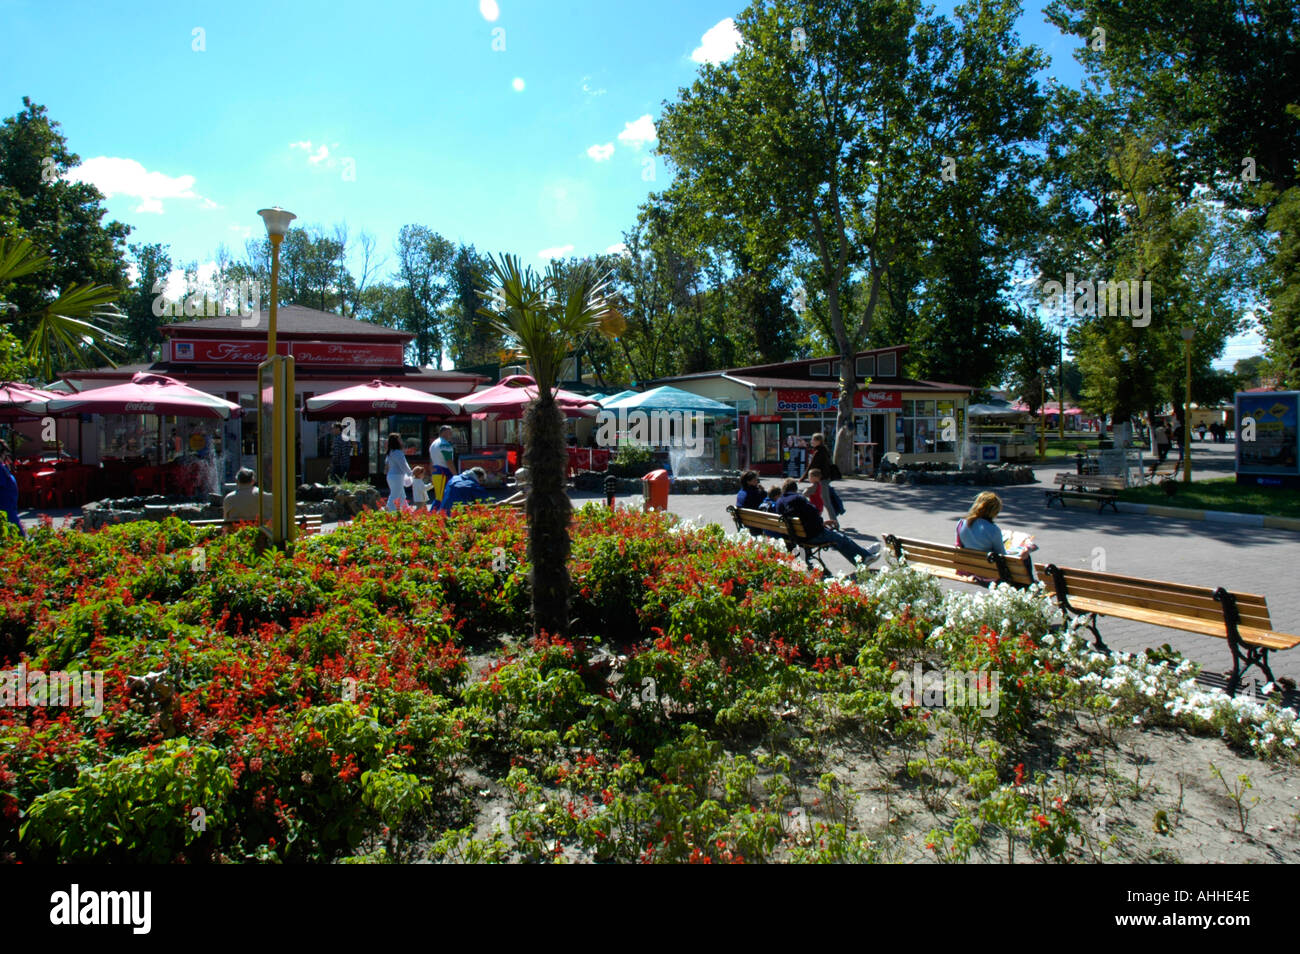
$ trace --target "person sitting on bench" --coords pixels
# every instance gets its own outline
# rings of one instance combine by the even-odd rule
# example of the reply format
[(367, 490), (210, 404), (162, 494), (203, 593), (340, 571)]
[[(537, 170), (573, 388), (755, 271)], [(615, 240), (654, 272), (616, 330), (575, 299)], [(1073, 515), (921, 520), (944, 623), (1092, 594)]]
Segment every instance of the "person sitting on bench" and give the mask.
[[(765, 493), (763, 489), (757, 472), (748, 469), (741, 477), (741, 485), (736, 497), (736, 507), (744, 509), (759, 509), (765, 500)], [(758, 536), (761, 532), (751, 528), (749, 533), (753, 536)]]
[(782, 486), (783, 494), (776, 504), (777, 512), (783, 516), (800, 521), (807, 536), (806, 543), (813, 545), (823, 544), (832, 546), (852, 564), (861, 559), (864, 566), (874, 562), (880, 556), (880, 548), (878, 544), (868, 549), (863, 547), (843, 533), (834, 528), (834, 520), (824, 524), (819, 512), (808, 499), (798, 492), (798, 482), (792, 478), (784, 481)]
[(258, 521), (259, 495), (262, 502), (262, 511), (268, 524), (272, 513), (272, 498), (270, 494), (261, 493), (255, 485), (255, 474), (250, 468), (241, 468), (236, 475), (236, 490), (226, 495), (223, 501), (223, 516), (226, 523), (245, 522), (254, 522)]
[(529, 472), (527, 468), (521, 467), (514, 474), (516, 492), (498, 502), (499, 506), (523, 506), (526, 501), (530, 487), (529, 478)]
[(979, 494), (965, 517), (958, 521), (956, 532), (957, 547), (979, 550), (1017, 557), (1021, 556), (1025, 550), (1036, 550), (1031, 537), (1018, 533), (1011, 536), (1012, 542), (1019, 545), (1013, 545), (1009, 551), (1006, 546), (1002, 530), (993, 522), (1002, 509), (1002, 501), (995, 493), (986, 491)]

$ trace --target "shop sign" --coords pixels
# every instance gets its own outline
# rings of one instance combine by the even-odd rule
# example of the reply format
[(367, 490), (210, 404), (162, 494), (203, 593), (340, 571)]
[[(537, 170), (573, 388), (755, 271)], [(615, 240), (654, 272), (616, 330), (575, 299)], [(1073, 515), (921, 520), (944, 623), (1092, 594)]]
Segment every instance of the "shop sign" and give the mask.
[[(838, 409), (838, 390), (783, 390), (778, 390), (777, 410), (785, 413), (796, 412), (830, 412)], [(877, 390), (866, 389), (856, 391), (854, 405), (856, 409), (877, 411), (902, 410), (901, 393), (897, 391)]]
[[(276, 349), (278, 354), (291, 354), (299, 365), (317, 367), (328, 366), (351, 367), (400, 367), (403, 363), (403, 346), (399, 343), (298, 342), (279, 341)], [(209, 339), (172, 339), (172, 361), (179, 363), (212, 364), (259, 364), (266, 359), (267, 351), (265, 341)]]

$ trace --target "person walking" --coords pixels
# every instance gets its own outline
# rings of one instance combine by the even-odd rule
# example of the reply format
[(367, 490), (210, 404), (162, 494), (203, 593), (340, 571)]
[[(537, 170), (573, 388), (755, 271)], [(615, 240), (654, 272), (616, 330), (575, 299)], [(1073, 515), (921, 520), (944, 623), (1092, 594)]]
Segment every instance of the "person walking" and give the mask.
[(821, 481), (830, 515), (836, 522), (847, 511), (839, 495), (832, 485), (832, 481), (840, 479), (842, 475), (832, 459), (823, 434), (819, 432), (811, 435), (812, 455), (801, 479), (806, 482), (809, 478), (809, 474), (813, 468), (821, 472)]
[(1154, 433), (1158, 458), (1158, 462), (1164, 462), (1168, 455), (1170, 450), (1171, 442), (1169, 431), (1164, 419), (1160, 419)]
[(332, 426), (331, 469), (331, 479), (341, 482), (347, 478), (350, 468), (352, 452), (351, 442), (344, 437), (344, 430), (341, 423), (335, 422)]
[(412, 476), (412, 471), (406, 458), (400, 434), (393, 432), (388, 437), (386, 463), (386, 472), (389, 494), (386, 510), (399, 511), (405, 509), (406, 499), (406, 479)]

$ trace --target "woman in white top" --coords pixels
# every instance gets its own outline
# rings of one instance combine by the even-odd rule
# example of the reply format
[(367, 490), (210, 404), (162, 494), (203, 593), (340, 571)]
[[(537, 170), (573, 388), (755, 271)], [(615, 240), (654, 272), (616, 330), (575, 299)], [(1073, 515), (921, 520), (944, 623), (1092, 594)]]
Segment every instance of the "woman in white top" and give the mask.
[(406, 498), (405, 490), (406, 479), (412, 472), (404, 452), (401, 436), (397, 433), (390, 433), (388, 440), (388, 452), (386, 458), (386, 471), (389, 494), (386, 510), (405, 510)]

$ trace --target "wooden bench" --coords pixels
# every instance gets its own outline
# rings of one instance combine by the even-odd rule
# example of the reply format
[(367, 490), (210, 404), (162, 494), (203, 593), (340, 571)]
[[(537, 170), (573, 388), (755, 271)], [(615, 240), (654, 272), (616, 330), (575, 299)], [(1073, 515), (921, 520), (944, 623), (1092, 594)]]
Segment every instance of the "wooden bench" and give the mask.
[(1165, 461), (1156, 463), (1151, 469), (1143, 474), (1144, 481), (1152, 485), (1159, 484), (1163, 485), (1166, 481), (1171, 482), (1175, 480), (1182, 466), (1179, 460), (1168, 457)]
[(955, 581), (989, 586), (1001, 582), (1023, 589), (1036, 582), (1031, 556), (1028, 552), (1019, 556), (1007, 555), (905, 538), (887, 534), (882, 538), (898, 560), (905, 560), (909, 565), (935, 576)]
[[(296, 521), (299, 536), (309, 536), (321, 532), (322, 518), (321, 514), (297, 514)], [(190, 526), (201, 527), (221, 527), (228, 530), (254, 523), (256, 521), (226, 521), (221, 519), (189, 520)]]
[(1228, 694), (1234, 696), (1244, 674), (1252, 667), (1258, 667), (1270, 682), (1275, 681), (1268, 662), (1269, 651), (1290, 649), (1300, 644), (1300, 637), (1273, 630), (1265, 596), (1145, 579), (1095, 571), (1063, 568), (1051, 563), (1046, 569), (1045, 581), (1069, 621), (1081, 617), (1093, 634), (1095, 648), (1108, 652), (1096, 624), (1098, 616), (1115, 617), (1228, 640), (1234, 666), (1228, 682)]
[(1059, 474), (1055, 477), (1056, 489), (1045, 490), (1046, 503), (1049, 508), (1054, 501), (1060, 501), (1063, 507), (1065, 497), (1094, 500), (1099, 503), (1098, 512), (1102, 512), (1107, 505), (1117, 512), (1116, 501), (1119, 492), (1127, 488), (1126, 477), (1118, 475), (1093, 475)]
[(796, 546), (801, 549), (807, 566), (811, 569), (813, 558), (820, 564), (826, 577), (831, 574), (821, 555), (822, 551), (834, 545), (827, 543), (814, 544), (808, 542), (808, 536), (802, 522), (777, 513), (733, 506), (727, 506), (727, 512), (733, 517), (738, 531), (743, 529), (754, 530), (774, 535), (786, 542), (787, 548), (793, 550)]

